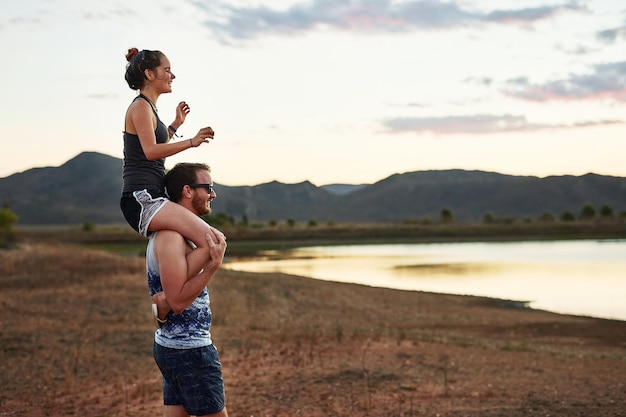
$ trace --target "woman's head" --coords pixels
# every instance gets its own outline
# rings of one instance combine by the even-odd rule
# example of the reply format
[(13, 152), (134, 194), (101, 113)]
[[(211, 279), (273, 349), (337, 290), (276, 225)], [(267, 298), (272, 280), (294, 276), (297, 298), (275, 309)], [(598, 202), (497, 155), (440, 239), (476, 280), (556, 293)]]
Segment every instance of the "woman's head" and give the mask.
[(144, 87), (144, 84), (147, 79), (146, 70), (152, 71), (156, 73), (157, 69), (161, 64), (161, 58), (165, 56), (161, 51), (144, 50), (140, 51), (136, 48), (131, 48), (126, 55), (127, 62), (125, 78), (130, 88), (134, 90), (138, 90)]

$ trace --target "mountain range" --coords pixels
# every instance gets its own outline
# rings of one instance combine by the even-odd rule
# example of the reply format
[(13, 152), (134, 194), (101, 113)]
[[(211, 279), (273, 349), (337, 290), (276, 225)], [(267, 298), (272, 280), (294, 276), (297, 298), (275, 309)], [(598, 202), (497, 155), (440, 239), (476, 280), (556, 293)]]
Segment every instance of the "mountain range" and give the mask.
[[(218, 198), (212, 203), (213, 213), (225, 213), (238, 221), (245, 218), (249, 222), (281, 221), (286, 220), (328, 222), (398, 222), (438, 218), (445, 208), (458, 221), (480, 221), (487, 213), (497, 218), (535, 218), (549, 212), (556, 217), (568, 211), (577, 216), (584, 206), (590, 205), (597, 210), (606, 205), (616, 213), (626, 212), (626, 178), (593, 174), (540, 177), (506, 175), (492, 172), (453, 170), (421, 171), (396, 174), (372, 184), (336, 184), (317, 186), (307, 181), (294, 184), (287, 184), (275, 181), (252, 186), (229, 186), (215, 183)], [(89, 222), (100, 224), (125, 224), (119, 205), (122, 159), (94, 152), (84, 152), (58, 167), (35, 168), (0, 179), (0, 205), (10, 208), (19, 218), (18, 225), (56, 225)]]

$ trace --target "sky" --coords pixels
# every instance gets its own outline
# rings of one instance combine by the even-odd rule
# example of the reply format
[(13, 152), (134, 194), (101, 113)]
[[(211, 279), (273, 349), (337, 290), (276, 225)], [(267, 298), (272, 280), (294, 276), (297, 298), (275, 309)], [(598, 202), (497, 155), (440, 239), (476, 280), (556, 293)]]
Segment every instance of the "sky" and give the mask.
[(185, 99), (192, 110), (178, 133), (185, 139), (194, 136), (201, 127), (211, 126), (217, 134), (212, 142), (167, 158), (166, 167), (185, 161), (209, 163), (215, 183), (227, 185), (255, 185), (276, 180), (287, 184), (309, 181), (319, 186), (333, 183), (370, 184), (397, 173), (428, 170), (459, 169), (537, 176), (599, 174), (626, 177), (626, 4), (621, 0), (354, 0), (268, 1), (172, 0), (94, 1), (72, 0), (0, 0), (0, 46), (5, 58), (0, 68), (4, 83), (0, 97), (0, 125), (2, 132), (0, 178), (37, 167), (59, 166), (86, 150), (122, 158), (123, 115), (136, 94), (123, 80), (128, 48), (161, 50), (169, 57), (175, 77), (172, 94), (163, 94), (156, 105), (165, 124), (173, 120), (176, 103)]

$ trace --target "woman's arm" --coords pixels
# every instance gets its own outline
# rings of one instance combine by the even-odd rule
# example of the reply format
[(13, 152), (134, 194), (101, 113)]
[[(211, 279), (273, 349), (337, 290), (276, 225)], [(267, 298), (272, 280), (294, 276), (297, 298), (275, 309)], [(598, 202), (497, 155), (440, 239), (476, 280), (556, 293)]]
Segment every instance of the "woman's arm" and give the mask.
[[(168, 127), (168, 129), (172, 134), (170, 138), (175, 135), (177, 130), (184, 122), (188, 113), (190, 112), (190, 107), (186, 102), (182, 101), (177, 105), (176, 110), (176, 115), (174, 120)], [(172, 131), (169, 129), (171, 128), (175, 129)]]
[(208, 143), (214, 134), (213, 130), (209, 127), (201, 128), (194, 138), (160, 144), (156, 142), (155, 132), (156, 126), (156, 119), (148, 102), (144, 100), (136, 100), (131, 106), (129, 110), (130, 122), (128, 128), (129, 133), (135, 132), (138, 136), (144, 153), (149, 160), (156, 160), (168, 157), (176, 154), (192, 147), (196, 147), (204, 143)]

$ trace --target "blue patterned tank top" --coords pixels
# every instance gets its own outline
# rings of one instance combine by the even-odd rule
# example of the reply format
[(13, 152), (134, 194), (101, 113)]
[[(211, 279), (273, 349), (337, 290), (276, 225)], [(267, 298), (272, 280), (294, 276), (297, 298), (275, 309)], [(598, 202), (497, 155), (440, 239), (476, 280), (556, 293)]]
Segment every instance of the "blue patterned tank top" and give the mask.
[[(205, 287), (195, 300), (181, 314), (169, 313), (166, 323), (155, 332), (155, 342), (163, 347), (178, 349), (187, 349), (212, 345), (210, 330), (212, 318), (208, 289)], [(146, 254), (146, 267), (149, 291), (151, 297), (158, 292), (162, 291), (159, 266), (154, 254), (154, 241), (159, 232), (155, 232), (149, 238)]]

